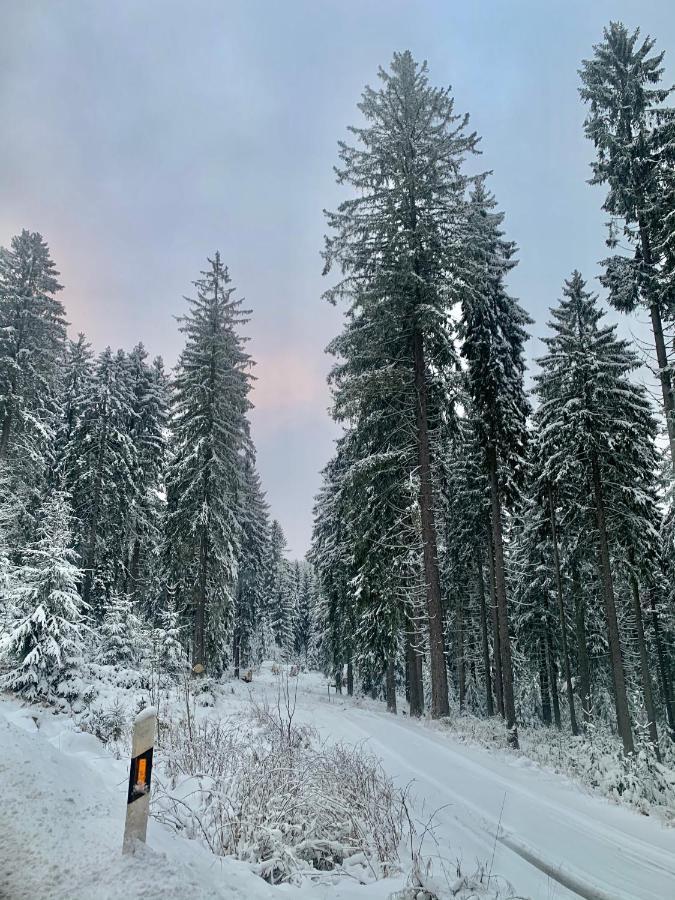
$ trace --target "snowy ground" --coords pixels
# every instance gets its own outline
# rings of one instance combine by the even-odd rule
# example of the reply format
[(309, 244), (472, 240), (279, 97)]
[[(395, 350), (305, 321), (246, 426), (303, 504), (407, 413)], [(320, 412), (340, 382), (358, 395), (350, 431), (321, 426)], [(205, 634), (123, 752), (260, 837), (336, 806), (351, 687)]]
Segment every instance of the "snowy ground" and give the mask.
[[(476, 748), (454, 740), (449, 729), (389, 715), (379, 704), (328, 695), (324, 677), (310, 672), (299, 677), (296, 716), (319, 730), (328, 739), (363, 743), (382, 760), (385, 770), (402, 786), (411, 782), (419, 821), (425, 821), (435, 812), (433, 834), (426, 837), (426, 853), (443, 857), (450, 865), (459, 858), (465, 871), (482, 862), (513, 885), (518, 896), (541, 900), (583, 897), (604, 900), (664, 900), (675, 895), (675, 833), (655, 820), (588, 794), (564, 778), (538, 768), (522, 756)], [(133, 857), (120, 856), (127, 778), (127, 760), (116, 760), (94, 736), (77, 731), (69, 720), (37, 707), (23, 708), (15, 699), (0, 698), (0, 899), (5, 900), (134, 900), (138, 898), (287, 898), (291, 900), (381, 900), (402, 883), (393, 881), (361, 886), (344, 879), (333, 885), (269, 886), (241, 863), (215, 858), (204, 848), (151, 820), (146, 851)], [(205, 715), (224, 716), (242, 711), (254, 696), (276, 702), (277, 680), (268, 667), (252, 685), (226, 683)]]

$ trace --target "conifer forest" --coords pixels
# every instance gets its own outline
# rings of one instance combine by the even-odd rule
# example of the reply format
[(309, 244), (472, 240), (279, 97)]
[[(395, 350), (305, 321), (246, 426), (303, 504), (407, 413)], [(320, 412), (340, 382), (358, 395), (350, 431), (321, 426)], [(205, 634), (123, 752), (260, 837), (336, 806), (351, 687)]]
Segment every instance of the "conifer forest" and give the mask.
[[(264, 898), (281, 882), (301, 898), (358, 898), (365, 884), (390, 885), (366, 896), (419, 900), (522, 897), (665, 898), (675, 862), (667, 835), (675, 820), (675, 93), (666, 73), (675, 50), (633, 25), (611, 20), (578, 60), (577, 90), (588, 181), (607, 228), (592, 247), (602, 274), (571, 269), (535, 312), (511, 288), (515, 268), (530, 252), (511, 238), (472, 114), (435, 75), (435, 65), (405, 49), (372, 63), (373, 81), (352, 101), (351, 126), (332, 133), (337, 203), (326, 205), (322, 256), (301, 262), (323, 272), (324, 295), (314, 302), (335, 307), (340, 324), (328, 346), (330, 415), (337, 434), (314, 501), (310, 548), (291, 549), (262, 479), (252, 419), (259, 380), (249, 334), (260, 314), (228, 246), (205, 246), (191, 285), (176, 283), (178, 358), (152, 357), (141, 339), (120, 349), (89, 340), (69, 311), (69, 287), (45, 235), (29, 220), (0, 248), (0, 697), (9, 727), (34, 717), (38, 732), (86, 735), (111, 754), (110, 784), (125, 781), (134, 714), (151, 705), (159, 719), (149, 841), (171, 861), (169, 875), (150, 869), (146, 898), (156, 882), (171, 896)], [(403, 782), (424, 777), (434, 771), (441, 803), (479, 810), (490, 836), (420, 823)], [(517, 807), (523, 770), (513, 760), (569, 778), (568, 791), (608, 814), (561, 799), (538, 811)], [(25, 894), (10, 866), (5, 896), (72, 898), (117, 898), (94, 881), (58, 890), (26, 855)], [(488, 813), (470, 779), (443, 795), (454, 766), (475, 752), (505, 768)], [(196, 839), (201, 851), (246, 862), (220, 882), (182, 836), (161, 844), (160, 829)], [(621, 868), (598, 844), (558, 851), (578, 828), (580, 842), (606, 840), (622, 857), (634, 834), (642, 861)], [(111, 884), (120, 876), (102, 836), (93, 854)], [(561, 835), (526, 823), (555, 817), (559, 807)], [(541, 196), (542, 230), (557, 199)], [(183, 881), (186, 865), (200, 882), (196, 894)], [(457, 759), (436, 756), (450, 739)], [(644, 341), (630, 331), (636, 320), (645, 324)], [(419, 770), (404, 767), (408, 744)], [(14, 742), (35, 740), (22, 725)], [(330, 725), (340, 708), (350, 725)], [(0, 839), (0, 864), (13, 846)], [(345, 881), (355, 893), (330, 893)]]

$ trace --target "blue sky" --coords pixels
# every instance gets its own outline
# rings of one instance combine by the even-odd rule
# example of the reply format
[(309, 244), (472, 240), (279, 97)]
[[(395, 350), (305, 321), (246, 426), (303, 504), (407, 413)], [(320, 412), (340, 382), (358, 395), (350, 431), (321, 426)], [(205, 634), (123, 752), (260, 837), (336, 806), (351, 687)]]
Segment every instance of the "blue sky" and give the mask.
[[(427, 59), (433, 83), (453, 86), (457, 111), (467, 111), (482, 140), (481, 167), (495, 170), (490, 184), (506, 214), (506, 233), (520, 245), (519, 263), (510, 285), (535, 320), (533, 335), (541, 335), (563, 279), (576, 267), (591, 280), (605, 251), (601, 190), (586, 185), (592, 149), (583, 136), (577, 69), (611, 18), (651, 33), (666, 52), (667, 76), (675, 82), (675, 5), (668, 0), (570, 2), (346, 0), (135, 2), (1, 0), (0, 62), (4, 73), (0, 85), (0, 245), (24, 226), (44, 233), (60, 271), (72, 334), (83, 329), (96, 348), (130, 346), (140, 340), (173, 365), (182, 345), (173, 316), (184, 312), (183, 299), (208, 256), (219, 249), (252, 313), (250, 350), (258, 362), (253, 425), (261, 472), (272, 511), (286, 531), (292, 556), (304, 554), (310, 538), (312, 500), (336, 433), (327, 413), (325, 345), (339, 328), (341, 313), (323, 302), (320, 252), (324, 231), (322, 209), (335, 207), (342, 195), (333, 178), (337, 141), (358, 118), (356, 108), (362, 89), (396, 50), (409, 48), (418, 59)], [(623, 321), (621, 330), (647, 336), (640, 321)]]

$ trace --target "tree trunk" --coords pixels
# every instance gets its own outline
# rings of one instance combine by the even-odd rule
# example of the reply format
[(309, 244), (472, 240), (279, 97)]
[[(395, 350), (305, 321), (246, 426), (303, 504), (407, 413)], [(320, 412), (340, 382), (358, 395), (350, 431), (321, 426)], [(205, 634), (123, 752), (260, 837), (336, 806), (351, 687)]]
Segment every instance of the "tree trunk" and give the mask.
[(584, 722), (589, 723), (592, 719), (592, 706), (590, 670), (585, 622), (585, 602), (583, 598), (577, 565), (575, 561), (572, 568), (573, 590), (575, 609), (575, 626), (580, 683), (580, 690)]
[[(633, 571), (630, 571), (630, 578), (632, 602), (636, 625), (636, 634), (640, 663), (640, 670), (644, 704), (648, 719), (648, 726), (651, 743), (652, 742), (657, 760), (662, 761), (658, 741), (658, 734), (656, 722), (656, 713), (653, 698), (651, 677), (645, 637), (642, 611), (638, 581)], [(633, 556), (631, 551), (629, 558)]]
[(406, 631), (406, 663), (408, 686), (409, 713), (411, 717), (418, 717), (422, 715), (423, 709), (423, 694), (421, 666), (421, 656), (417, 649), (417, 630), (414, 622), (409, 619)]
[(234, 677), (238, 679), (240, 676), (240, 649), (241, 645), (240, 638), (240, 632), (238, 627), (235, 627), (233, 635), (233, 655)]
[(342, 694), (343, 665), (341, 663), (335, 673), (335, 683), (336, 693)]
[(437, 552), (437, 544), (433, 505), (433, 495), (427, 413), (426, 377), (423, 338), (419, 330), (415, 329), (413, 339), (414, 372), (417, 401), (416, 408), (418, 455), (420, 488), (419, 497), (428, 618), (432, 698), (431, 714), (435, 718), (447, 716), (449, 712), (448, 689), (443, 627), (443, 618)]
[(657, 608), (652, 589), (649, 593), (655, 644), (657, 656), (661, 688), (671, 740), (675, 741), (675, 705), (673, 701), (672, 687), (669, 676), (668, 668), (664, 654)]
[(611, 666), (614, 690), (618, 732), (622, 739), (625, 753), (634, 753), (634, 748), (622, 656), (611, 569), (608, 539), (607, 533), (603, 490), (599, 462), (594, 451), (591, 460), (594, 497), (600, 554), (601, 575), (610, 651)]
[(141, 559), (140, 540), (137, 535), (134, 540), (129, 568), (129, 575), (127, 587), (127, 592), (134, 601), (138, 600), (138, 585)]
[(557, 669), (553, 644), (550, 632), (546, 623), (544, 627), (546, 654), (546, 658), (548, 670), (548, 678), (552, 704), (553, 708), (553, 715), (556, 728), (561, 730), (561, 718), (557, 680)]
[(563, 592), (555, 509), (552, 486), (548, 484), (548, 496), (553, 549), (555, 575), (562, 646), (564, 670), (565, 674), (567, 696), (572, 734), (576, 736), (579, 732), (576, 715), (567, 633), (566, 617)]
[(457, 676), (460, 712), (464, 711), (466, 695), (466, 678), (464, 648), (464, 630), (463, 613), (461, 597), (458, 596), (456, 602), (456, 652), (457, 654), (455, 663)]
[(208, 538), (206, 526), (202, 526), (200, 538), (199, 570), (195, 611), (195, 619), (193, 643), (193, 651), (192, 668), (193, 674), (204, 674), (206, 667), (205, 644), (205, 620), (208, 577)]
[(496, 448), (490, 444), (486, 449), (488, 471), (490, 486), (494, 556), (495, 588), (499, 626), (500, 648), (502, 667), (502, 685), (504, 700), (504, 710), (510, 745), (515, 749), (519, 747), (515, 707), (513, 676), (506, 591), (501, 514), (501, 500), (499, 492)]
[(550, 726), (552, 722), (550, 694), (547, 659), (547, 654), (543, 635), (539, 638), (539, 676), (542, 707), (542, 720), (545, 725)]
[(353, 665), (351, 652), (348, 657), (347, 668), (347, 691), (349, 696), (353, 696), (354, 685), (353, 670)]
[[(667, 354), (663, 330), (661, 313), (658, 302), (650, 303), (650, 315), (653, 333), (663, 400), (663, 409), (666, 420), (672, 467), (675, 473), (675, 398), (673, 394), (672, 378)], [(652, 252), (650, 236), (643, 215), (639, 214), (638, 223), (643, 261), (648, 268), (652, 266)]]
[(9, 445), (11, 432), (12, 416), (11, 411), (7, 411), (3, 419), (1, 432), (0, 433), (0, 462), (6, 457)]
[(495, 685), (495, 693), (497, 701), (497, 708), (498, 714), (504, 717), (504, 704), (502, 670), (498, 615), (497, 607), (495, 581), (494, 560), (492, 536), (489, 532), (488, 549), (490, 597), (491, 603), (491, 615), (493, 635), (493, 662)]
[(666, 349), (660, 311), (656, 304), (651, 304), (650, 313), (655, 344), (663, 401), (663, 407), (667, 425), (672, 467), (675, 472), (675, 414), (672, 381)]
[(386, 700), (388, 712), (395, 714), (397, 713), (396, 686), (395, 669), (395, 664), (393, 659), (389, 659), (387, 662), (386, 671)]
[(491, 717), (494, 713), (493, 697), (492, 693), (488, 636), (484, 580), (482, 560), (482, 555), (480, 551), (480, 547), (477, 547), (476, 556), (477, 569), (480, 619), (481, 639), (484, 673), (486, 704), (487, 715)]

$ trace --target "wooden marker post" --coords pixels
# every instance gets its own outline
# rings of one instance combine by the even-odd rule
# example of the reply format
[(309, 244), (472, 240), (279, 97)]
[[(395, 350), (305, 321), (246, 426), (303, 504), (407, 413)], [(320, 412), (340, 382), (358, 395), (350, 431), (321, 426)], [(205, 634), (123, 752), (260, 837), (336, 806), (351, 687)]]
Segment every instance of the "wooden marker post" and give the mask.
[(149, 809), (152, 764), (157, 715), (157, 710), (151, 707), (144, 710), (136, 717), (134, 723), (125, 826), (123, 846), (123, 853), (133, 853), (136, 841), (145, 842)]

